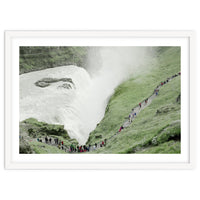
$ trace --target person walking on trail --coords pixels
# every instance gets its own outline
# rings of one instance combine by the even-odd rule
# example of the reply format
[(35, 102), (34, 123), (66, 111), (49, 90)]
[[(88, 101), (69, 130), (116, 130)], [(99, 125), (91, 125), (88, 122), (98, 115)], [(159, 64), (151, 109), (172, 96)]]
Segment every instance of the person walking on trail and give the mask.
[(148, 97), (145, 101), (146, 105), (148, 101)]
[(133, 113), (132, 116), (133, 119), (135, 115), (136, 117), (136, 113)]
[(140, 109), (141, 107), (141, 103), (139, 103)]
[(74, 150), (74, 145), (72, 143), (70, 146), (71, 152), (75, 151)]
[(104, 146), (104, 141), (102, 141), (102, 146)]
[(155, 91), (157, 97), (159, 90), (160, 89), (157, 89)]
[(51, 145), (51, 140), (53, 139), (49, 138), (49, 142)]
[(122, 132), (120, 131), (124, 128), (123, 127), (122, 125), (118, 131), (118, 132)]
[(78, 152), (81, 152), (81, 148), (83, 147), (79, 146), (78, 147)]
[(131, 124), (132, 120), (132, 117), (130, 113), (129, 117), (129, 121)]
[(45, 143), (48, 143), (48, 139), (46, 135), (45, 139)]
[(161, 82), (161, 86), (163, 86), (163, 84), (165, 83)]
[(63, 146), (63, 141), (61, 142), (62, 144)]
[(95, 143), (95, 147), (97, 148), (97, 143)]

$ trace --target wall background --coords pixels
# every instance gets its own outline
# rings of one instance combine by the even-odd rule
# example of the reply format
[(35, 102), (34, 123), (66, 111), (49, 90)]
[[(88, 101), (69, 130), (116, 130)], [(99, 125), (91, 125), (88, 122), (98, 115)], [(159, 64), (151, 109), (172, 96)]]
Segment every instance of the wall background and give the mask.
[[(97, 200), (102, 199), (140, 199), (169, 200), (180, 199), (184, 200), (189, 199), (200, 199), (199, 187), (200, 183), (200, 171), (198, 153), (196, 153), (197, 164), (195, 169), (191, 170), (146, 170), (124, 171), (67, 171), (13, 170), (12, 171), (4, 170), (4, 132), (3, 128), (4, 112), (4, 102), (3, 98), (4, 84), (4, 30), (85, 30), (89, 29), (136, 30), (195, 30), (197, 35), (197, 48), (199, 45), (200, 28), (198, 20), (200, 16), (198, 2), (194, 0), (170, 0), (166, 1), (152, 0), (142, 0), (138, 1), (130, 0), (103, 0), (99, 1), (91, 0), (75, 0), (71, 1), (65, 0), (42, 0), (32, 0), (28, 1), (24, 0), (1, 0), (0, 5), (0, 61), (1, 65), (0, 70), (1, 82), (0, 87), (2, 96), (1, 101), (1, 118), (0, 159), (1, 163), (0, 168), (0, 196), (6, 200), (14, 199), (27, 200), (45, 199), (52, 200), (64, 198), (67, 199), (93, 199)], [(199, 137), (197, 135), (196, 140), (197, 147), (195, 151), (199, 151), (198, 145), (200, 145)], [(200, 129), (196, 126), (196, 135)], [(199, 99), (199, 93), (197, 93), (197, 103)], [(199, 110), (199, 106), (197, 105), (197, 110), (196, 117)], [(199, 69), (197, 69), (196, 78), (199, 73)], [(196, 65), (198, 67), (198, 59)]]

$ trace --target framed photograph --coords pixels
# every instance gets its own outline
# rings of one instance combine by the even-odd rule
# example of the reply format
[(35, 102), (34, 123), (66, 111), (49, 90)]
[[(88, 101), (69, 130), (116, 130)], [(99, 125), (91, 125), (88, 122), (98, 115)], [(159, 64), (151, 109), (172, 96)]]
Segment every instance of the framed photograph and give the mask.
[(194, 167), (195, 106), (192, 102), (195, 98), (194, 33), (190, 31), (5, 31), (5, 169), (12, 169), (190, 169)]

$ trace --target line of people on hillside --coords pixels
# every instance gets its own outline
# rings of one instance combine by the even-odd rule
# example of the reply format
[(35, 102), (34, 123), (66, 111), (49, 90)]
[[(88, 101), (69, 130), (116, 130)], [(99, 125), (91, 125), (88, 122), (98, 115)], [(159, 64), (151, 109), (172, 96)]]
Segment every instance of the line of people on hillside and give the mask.
[[(88, 146), (86, 145), (82, 145), (78, 146), (80, 145), (77, 146), (73, 144), (71, 144), (69, 148), (69, 152), (79, 153), (83, 152), (87, 152), (96, 150), (98, 148), (98, 144), (96, 143), (93, 145), (89, 144)], [(103, 147), (106, 146), (107, 139), (104, 139), (99, 145), (99, 147)]]
[[(130, 116), (128, 117), (129, 119), (130, 124), (134, 118), (135, 116), (136, 118), (136, 112), (134, 112), (128, 115)], [(120, 132), (120, 131), (119, 130), (119, 132)]]
[[(157, 89), (155, 89), (153, 94), (156, 94), (157, 97), (159, 91), (159, 87), (164, 85), (165, 84), (169, 82), (169, 80), (173, 78), (179, 76), (177, 75), (181, 75), (181, 72), (178, 72), (180, 73), (174, 75), (170, 78), (167, 78), (166, 81), (162, 81), (156, 88)], [(136, 111), (134, 114), (134, 107), (132, 110), (132, 114), (129, 114), (128, 118), (130, 123), (131, 123), (133, 119), (136, 115)], [(119, 128), (118, 132), (120, 132), (124, 129), (123, 125)], [(148, 102), (149, 98), (147, 98), (144, 100), (145, 104), (149, 103)], [(140, 109), (142, 106), (142, 102), (141, 102), (138, 104)]]
[[(54, 144), (55, 144), (59, 147), (61, 148), (64, 144), (65, 143), (57, 138), (54, 138)], [(46, 135), (44, 139), (46, 144), (53, 144), (51, 136), (49, 139)], [(39, 142), (43, 142), (42, 139), (37, 138), (38, 143)]]
[[(88, 146), (85, 145), (77, 146), (73, 144), (71, 144), (69, 148), (68, 148), (64, 146), (64, 142), (58, 139), (59, 138), (54, 138), (54, 144), (56, 144), (56, 146), (60, 149), (65, 150), (67, 152), (85, 152), (89, 151), (88, 152), (92, 150), (96, 150), (98, 148), (98, 144), (96, 142), (93, 146), (89, 144)], [(52, 142), (52, 138), (50, 137), (49, 139), (46, 135), (45, 138), (45, 143), (47, 144), (51, 144), (49, 145), (53, 144)], [(100, 147), (106, 146), (106, 143), (107, 139), (105, 139), (99, 144), (99, 148)], [(39, 142), (43, 142), (42, 139), (37, 138), (38, 143)]]

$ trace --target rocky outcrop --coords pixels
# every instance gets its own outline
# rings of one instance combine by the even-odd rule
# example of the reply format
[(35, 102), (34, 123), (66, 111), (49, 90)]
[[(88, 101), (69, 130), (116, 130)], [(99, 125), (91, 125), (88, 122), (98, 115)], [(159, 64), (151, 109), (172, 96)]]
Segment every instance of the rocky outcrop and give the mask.
[(33, 152), (32, 148), (31, 147), (28, 142), (22, 139), (20, 139), (20, 141), (19, 150), (20, 154), (32, 154)]
[(70, 138), (67, 132), (64, 128), (64, 125), (50, 124), (43, 122), (37, 121), (39, 120), (32, 118), (30, 118), (25, 120), (21, 122), (20, 123), (20, 132), (22, 132), (24, 131), (28, 133), (28, 136), (35, 138), (42, 135), (51, 135), (62, 136), (66, 138), (70, 139)]
[(44, 88), (42, 87), (47, 87), (51, 85), (53, 83), (62, 81), (60, 82), (69, 82), (67, 83), (66, 83), (61, 86), (58, 87), (62, 87), (68, 89), (72, 89), (71, 84), (74, 85), (74, 84), (71, 78), (59, 78), (61, 79), (53, 78), (44, 78), (36, 82), (35, 83), (36, 86), (40, 87)]
[(57, 87), (59, 88), (72, 89), (72, 86), (70, 84), (66, 83), (60, 86)]

